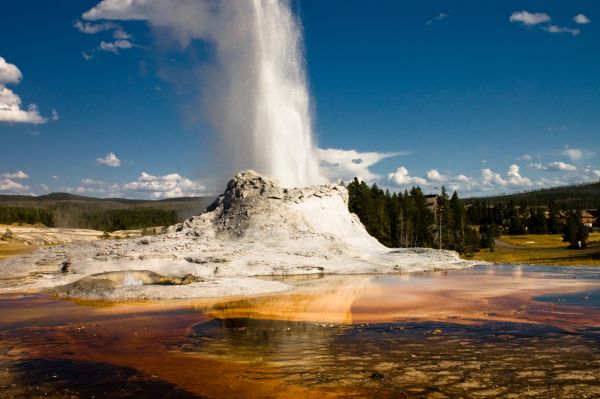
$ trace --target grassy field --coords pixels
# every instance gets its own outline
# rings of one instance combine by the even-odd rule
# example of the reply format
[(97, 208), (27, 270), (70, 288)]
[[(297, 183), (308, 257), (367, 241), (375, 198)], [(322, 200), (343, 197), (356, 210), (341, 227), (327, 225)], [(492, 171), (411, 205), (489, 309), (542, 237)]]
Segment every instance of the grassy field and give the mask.
[(509, 263), (544, 264), (549, 265), (571, 265), (600, 266), (600, 233), (591, 233), (588, 240), (588, 248), (579, 250), (569, 249), (567, 243), (562, 242), (562, 237), (559, 235), (534, 235), (512, 236), (504, 236), (498, 239), (494, 252), (487, 249), (482, 250), (468, 259), (480, 260), (492, 262)]

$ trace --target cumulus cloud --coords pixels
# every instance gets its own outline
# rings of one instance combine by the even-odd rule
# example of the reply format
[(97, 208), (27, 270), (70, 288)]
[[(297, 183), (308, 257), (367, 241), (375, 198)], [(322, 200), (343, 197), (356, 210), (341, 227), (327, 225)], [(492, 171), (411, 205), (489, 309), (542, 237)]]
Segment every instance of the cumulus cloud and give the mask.
[(1, 177), (9, 179), (20, 179), (18, 180), (28, 179), (29, 177), (29, 175), (21, 170), (19, 170), (19, 171), (11, 173), (4, 173), (0, 175)]
[(196, 180), (192, 180), (177, 173), (173, 173), (160, 176), (152, 175), (143, 171), (135, 181), (119, 183), (110, 183), (98, 180), (88, 178), (81, 180), (79, 184), (74, 191), (81, 194), (116, 197), (147, 199), (161, 199), (168, 198), (211, 195), (211, 192), (203, 181)]
[(574, 22), (575, 22), (582, 25), (591, 23), (591, 21), (588, 17), (583, 14), (579, 14), (574, 17), (573, 18)]
[(59, 115), (57, 110), (53, 109), (52, 108), (51, 119), (54, 121), (56, 121), (60, 119)]
[(15, 123), (41, 124), (46, 123), (47, 119), (40, 115), (36, 104), (31, 104), (25, 109), (22, 108), (22, 102), (19, 96), (10, 89), (5, 86), (8, 84), (19, 84), (22, 78), (22, 74), (16, 65), (8, 63), (3, 57), (0, 57), (0, 122)]
[(402, 167), (397, 168), (395, 172), (388, 173), (388, 181), (393, 185), (401, 187), (406, 186), (422, 186), (427, 184), (427, 180), (419, 177), (410, 176), (408, 170), (404, 166), (400, 166)]
[(102, 165), (113, 167), (117, 167), (121, 166), (122, 161), (112, 152), (110, 152), (104, 157), (100, 157), (96, 159), (97, 163), (97, 164)]
[(509, 19), (511, 23), (520, 23), (526, 26), (532, 26), (544, 23), (550, 22), (551, 18), (548, 14), (544, 13), (533, 13), (523, 10), (525, 11), (513, 12)]
[(372, 172), (369, 168), (384, 159), (401, 155), (409, 154), (406, 152), (359, 152), (355, 150), (349, 150), (328, 148), (330, 149), (319, 149), (318, 154), (321, 172), (330, 182), (338, 182), (342, 180), (348, 181), (356, 177), (366, 182), (373, 182), (381, 178), (381, 176)]
[(490, 168), (486, 168), (481, 170), (481, 174), (482, 184), (485, 186), (491, 187), (502, 186), (502, 187), (507, 185), (507, 181), (498, 173), (493, 172)]
[[(458, 191), (461, 196), (475, 196), (514, 192), (551, 187), (587, 183), (600, 179), (600, 168), (590, 165), (580, 168), (564, 162), (557, 161), (544, 164), (540, 163), (531, 163), (527, 166), (535, 169), (553, 173), (534, 179), (523, 175), (518, 164), (511, 164), (504, 175), (489, 168), (481, 169), (480, 177), (473, 177), (463, 174), (454, 175), (449, 173), (441, 174), (437, 169), (431, 169), (427, 171), (424, 178), (411, 176), (407, 168), (402, 166), (392, 173), (388, 174), (387, 184), (390, 189), (405, 188), (413, 186), (430, 187), (438, 187), (443, 184), (450, 191)], [(384, 187), (386, 182), (382, 182)]]
[(34, 195), (31, 191), (29, 186), (15, 180), (24, 180), (29, 178), (28, 174), (20, 170), (16, 172), (9, 172), (0, 174), (0, 194), (25, 195)]
[(525, 177), (520, 174), (520, 167), (515, 164), (511, 164), (507, 173), (508, 180), (508, 184), (514, 186), (529, 186), (532, 184), (530, 179)]
[(561, 171), (574, 172), (578, 169), (573, 165), (559, 161), (554, 161), (556, 162), (552, 162), (547, 165), (548, 170), (553, 171)]
[(19, 84), (22, 78), (22, 74), (18, 68), (13, 64), (8, 63), (3, 57), (0, 57), (0, 85), (11, 84)]
[(575, 36), (579, 35), (580, 31), (579, 29), (574, 28), (562, 27), (555, 25), (549, 25), (542, 27), (542, 29), (548, 32), (553, 33), (568, 33), (574, 36)]
[(447, 178), (437, 170), (435, 169), (430, 169), (426, 174), (426, 176), (428, 180), (433, 182), (437, 182), (437, 183), (446, 181)]
[(501, 174), (495, 172), (488, 168), (481, 170), (481, 182), (483, 187), (492, 188), (503, 187), (524, 188), (532, 185), (532, 181), (528, 178), (521, 175), (520, 168), (517, 164), (511, 164), (504, 178)]

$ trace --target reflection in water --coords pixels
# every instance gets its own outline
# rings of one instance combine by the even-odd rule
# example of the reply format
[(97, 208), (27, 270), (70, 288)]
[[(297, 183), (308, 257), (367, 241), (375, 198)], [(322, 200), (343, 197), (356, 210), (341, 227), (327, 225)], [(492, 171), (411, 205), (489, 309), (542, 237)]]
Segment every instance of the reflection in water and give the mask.
[(600, 396), (600, 307), (598, 303), (600, 270), (589, 268), (480, 267), (470, 270), (403, 275), (295, 277), (290, 281), (298, 287), (289, 293), (241, 299), (145, 303), (103, 304), (70, 302), (43, 296), (0, 296), (0, 397), (150, 397), (160, 391), (163, 397), (315, 397), (407, 397), (414, 398), (477, 397), (517, 398), (536, 397), (579, 398)]
[(600, 288), (575, 293), (555, 294), (547, 294), (538, 296), (533, 299), (540, 301), (556, 303), (563, 305), (567, 305), (600, 309)]
[(533, 324), (493, 323), (471, 326), (443, 323), (394, 323), (348, 326), (285, 321), (242, 319), (224, 319), (204, 323), (194, 328), (191, 341), (182, 348), (187, 351), (225, 357), (236, 362), (248, 364), (252, 378), (282, 380), (288, 383), (332, 389), (359, 387), (366, 388), (372, 397), (396, 397), (401, 392), (416, 397), (425, 397), (440, 392), (451, 397), (556, 397), (577, 398), (600, 395), (600, 380), (596, 374), (600, 363), (600, 330), (586, 329), (574, 335), (555, 328)]

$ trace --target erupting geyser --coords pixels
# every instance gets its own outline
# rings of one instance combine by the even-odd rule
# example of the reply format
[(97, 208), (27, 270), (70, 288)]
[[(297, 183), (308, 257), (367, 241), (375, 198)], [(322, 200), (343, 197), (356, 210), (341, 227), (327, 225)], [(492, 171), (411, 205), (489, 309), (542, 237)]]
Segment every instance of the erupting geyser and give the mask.
[[(307, 89), (300, 28), (289, 7), (288, 1), (253, 0), (245, 2), (244, 8), (250, 8), (236, 13), (238, 21), (234, 22), (245, 39), (241, 41), (219, 41), (219, 58), (230, 61), (223, 66), (230, 84), (219, 112), (214, 115), (221, 115), (213, 122), (224, 135), (229, 149), (235, 154), (232, 164), (236, 170), (254, 169), (263, 174), (277, 178), (284, 186), (300, 187), (322, 183), (313, 139), (310, 108), (310, 98)], [(241, 2), (235, 2), (235, 7), (239, 6)], [(222, 118), (223, 111), (228, 117)]]
[(204, 112), (222, 137), (225, 176), (229, 177), (241, 170), (250, 169), (275, 178), (285, 187), (301, 187), (322, 183), (312, 129), (310, 98), (307, 87), (302, 36), (299, 22), (291, 10), (289, 0), (247, 0), (241, 1), (219, 0), (104, 0), (82, 16), (88, 20), (144, 20), (161, 31), (169, 33), (185, 47), (194, 39), (200, 39), (214, 46), (215, 64), (204, 71), (202, 88)]
[(429, 249), (389, 249), (369, 235), (357, 216), (348, 212), (348, 190), (336, 184), (317, 186), (322, 181), (311, 130), (310, 105), (304, 70), (300, 29), (287, 0), (105, 0), (83, 15), (87, 19), (139, 19), (168, 31), (185, 46), (192, 38), (214, 43), (217, 63), (205, 88), (205, 106), (213, 123), (222, 134), (232, 170), (254, 168), (236, 174), (228, 183), (225, 191), (205, 212), (166, 229), (164, 234), (139, 240), (108, 240), (60, 248), (45, 248), (31, 254), (0, 262), (0, 278), (10, 279), (12, 285), (0, 291), (29, 289), (35, 291), (53, 288), (53, 294), (118, 299), (147, 298), (156, 299), (243, 295), (290, 289), (290, 285), (251, 278), (263, 275), (392, 273), (461, 268), (469, 265), (454, 252)]

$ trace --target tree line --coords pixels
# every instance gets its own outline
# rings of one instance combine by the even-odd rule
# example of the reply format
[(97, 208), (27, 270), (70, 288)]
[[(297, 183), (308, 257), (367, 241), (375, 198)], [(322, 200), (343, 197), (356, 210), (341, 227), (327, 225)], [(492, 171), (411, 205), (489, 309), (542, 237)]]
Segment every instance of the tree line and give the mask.
[(477, 250), (481, 247), (481, 237), (476, 229), (468, 225), (466, 217), (466, 208), (455, 191), (450, 198), (444, 187), (440, 195), (434, 199), (435, 203), (428, 203), (428, 199), (419, 187), (414, 187), (403, 192), (391, 193), (387, 190), (383, 190), (375, 184), (369, 187), (366, 183), (356, 178), (347, 185), (349, 196), (349, 210), (358, 216), (368, 232), (383, 244), (389, 247), (430, 247), (455, 250), (461, 252), (471, 252)]
[(49, 227), (65, 226), (98, 230), (110, 232), (120, 230), (139, 229), (156, 226), (168, 226), (177, 223), (180, 218), (177, 211), (165, 209), (139, 208), (121, 209), (83, 209), (74, 208), (65, 212), (64, 207), (52, 210), (48, 209), (27, 207), (14, 207), (0, 206), (0, 224), (24, 223), (29, 224), (42, 224)]
[(426, 247), (455, 250), (461, 253), (471, 253), (484, 248), (494, 248), (494, 239), (504, 234), (512, 235), (529, 234), (562, 234), (564, 241), (570, 243), (573, 248), (585, 246), (590, 230), (582, 224), (580, 211), (559, 210), (553, 202), (547, 207), (532, 207), (515, 205), (513, 201), (494, 205), (485, 200), (471, 200), (468, 207), (455, 191), (450, 197), (443, 186), (440, 195), (426, 197), (419, 186), (399, 193), (384, 191), (375, 184), (370, 186), (356, 178), (347, 185), (349, 196), (349, 210), (358, 216), (368, 232), (383, 244), (389, 247)]

